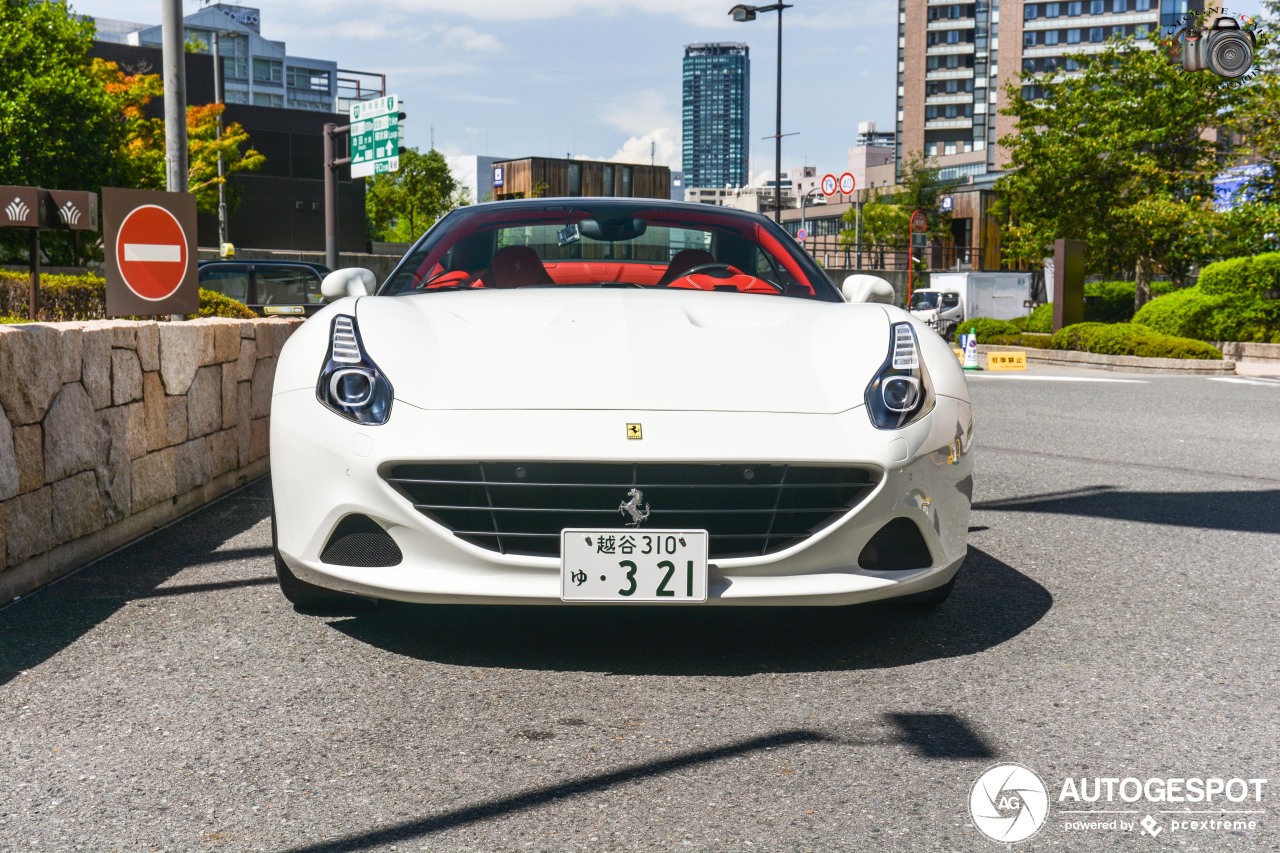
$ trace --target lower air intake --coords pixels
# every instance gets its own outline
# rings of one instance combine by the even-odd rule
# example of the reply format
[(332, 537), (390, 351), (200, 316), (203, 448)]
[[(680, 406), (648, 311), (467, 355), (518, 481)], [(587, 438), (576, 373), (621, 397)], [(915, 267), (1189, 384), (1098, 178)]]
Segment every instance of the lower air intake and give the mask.
[(932, 565), (932, 557), (918, 526), (908, 518), (896, 518), (884, 525), (869, 541), (859, 556), (859, 565), (863, 570), (878, 571), (901, 571), (927, 568)]
[(388, 567), (398, 565), (402, 560), (402, 553), (392, 537), (375, 522), (367, 516), (356, 514), (344, 517), (336, 527), (326, 543), (320, 555), (321, 561), (327, 564), (355, 567)]

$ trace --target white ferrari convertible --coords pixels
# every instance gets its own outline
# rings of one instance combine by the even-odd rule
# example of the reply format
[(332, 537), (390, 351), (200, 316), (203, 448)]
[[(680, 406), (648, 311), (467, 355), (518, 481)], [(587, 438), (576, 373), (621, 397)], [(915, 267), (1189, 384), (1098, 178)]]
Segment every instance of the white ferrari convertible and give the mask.
[(334, 611), (365, 598), (431, 603), (722, 605), (843, 605), (898, 597), (929, 607), (946, 599), (966, 552), (972, 490), (972, 419), (965, 378), (949, 345), (892, 303), (887, 282), (852, 275), (839, 290), (786, 233), (764, 216), (704, 205), (612, 198), (503, 201), (455, 209), (419, 240), (381, 287), (366, 269), (330, 273), (322, 288), (330, 304), (299, 327), (282, 351), (274, 382), (270, 439), (276, 569), (284, 595), (304, 612)]

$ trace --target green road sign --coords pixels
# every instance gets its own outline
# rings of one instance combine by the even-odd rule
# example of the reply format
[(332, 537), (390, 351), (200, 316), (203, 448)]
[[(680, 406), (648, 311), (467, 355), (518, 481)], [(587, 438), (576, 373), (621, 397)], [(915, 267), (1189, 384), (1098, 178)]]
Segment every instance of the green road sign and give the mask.
[(397, 171), (399, 167), (400, 133), (399, 124), (399, 101), (397, 95), (390, 95), (352, 104), (350, 108), (350, 153), (352, 178)]

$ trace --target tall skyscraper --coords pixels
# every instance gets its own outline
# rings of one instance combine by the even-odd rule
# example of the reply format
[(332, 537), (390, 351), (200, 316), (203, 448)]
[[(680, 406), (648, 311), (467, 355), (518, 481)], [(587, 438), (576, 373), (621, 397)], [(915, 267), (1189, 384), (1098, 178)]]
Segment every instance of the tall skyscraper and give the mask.
[(683, 141), (682, 164), (686, 187), (744, 187), (748, 181), (750, 69), (748, 45), (740, 43), (705, 43), (686, 45), (683, 63)]
[(899, 0), (896, 149), (899, 170), (904, 158), (919, 154), (934, 158), (947, 177), (975, 176), (999, 170), (1006, 164), (998, 139), (1013, 130), (1013, 118), (998, 114), (1006, 104), (1005, 88), (1025, 70), (1039, 73), (1054, 69), (1072, 72), (1077, 54), (1100, 51), (1111, 36), (1132, 36), (1142, 45), (1154, 49), (1157, 36), (1190, 8), (1203, 10), (1205, 0), (1065, 0), (1061, 2), (1028, 2), (1024, 0), (971, 0), (949, 3), (932, 0)]

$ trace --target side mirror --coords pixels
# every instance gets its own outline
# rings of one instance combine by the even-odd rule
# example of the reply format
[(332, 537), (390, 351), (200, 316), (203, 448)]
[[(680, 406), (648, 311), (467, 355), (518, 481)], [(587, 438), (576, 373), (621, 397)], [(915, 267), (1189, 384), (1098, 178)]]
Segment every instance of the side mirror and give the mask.
[(847, 302), (894, 304), (896, 300), (896, 294), (892, 285), (887, 281), (879, 277), (865, 274), (856, 274), (847, 277), (842, 284), (841, 290)]
[(346, 297), (356, 297), (370, 295), (376, 289), (376, 278), (373, 272), (364, 268), (344, 268), (332, 272), (325, 276), (321, 284), (321, 293), (327, 300), (334, 300)]

